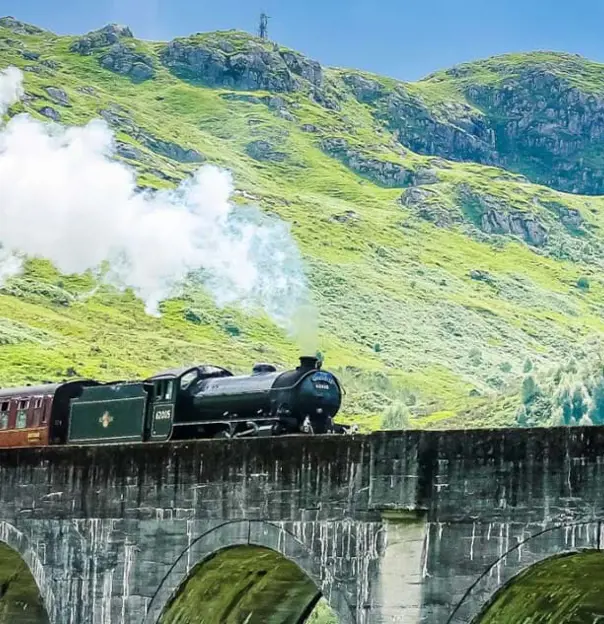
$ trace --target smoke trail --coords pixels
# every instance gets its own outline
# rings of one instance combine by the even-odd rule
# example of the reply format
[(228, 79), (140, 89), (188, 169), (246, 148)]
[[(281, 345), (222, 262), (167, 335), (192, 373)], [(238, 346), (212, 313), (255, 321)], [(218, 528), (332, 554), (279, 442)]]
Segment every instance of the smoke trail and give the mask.
[[(307, 304), (309, 294), (301, 256), (287, 224), (252, 207), (236, 208), (229, 202), (234, 189), (230, 173), (213, 166), (204, 166), (176, 190), (153, 193), (137, 193), (135, 172), (113, 159), (113, 134), (103, 120), (94, 120), (82, 127), (67, 128), (35, 120), (27, 115), (16, 115), (0, 131), (0, 279), (19, 271), (21, 255), (48, 258), (62, 273), (80, 273), (89, 269), (97, 271), (106, 281), (120, 288), (130, 287), (142, 298), (149, 313), (157, 314), (160, 301), (178, 293), (186, 277), (192, 272), (202, 272), (204, 282), (218, 305), (237, 304), (247, 309), (260, 307), (285, 329), (294, 332), (299, 309)], [(5, 112), (23, 93), (21, 72), (12, 67), (0, 74), (0, 111)]]

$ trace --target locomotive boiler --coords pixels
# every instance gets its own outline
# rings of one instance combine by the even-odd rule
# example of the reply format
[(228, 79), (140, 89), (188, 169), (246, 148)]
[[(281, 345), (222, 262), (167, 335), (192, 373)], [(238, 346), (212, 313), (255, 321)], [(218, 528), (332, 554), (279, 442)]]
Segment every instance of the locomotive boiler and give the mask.
[(207, 364), (165, 371), (140, 381), (121, 381), (105, 383), (94, 380), (71, 380), (61, 383), (0, 389), (0, 447), (54, 445), (153, 442), (214, 437), (242, 437), (263, 435), (348, 433), (349, 429), (333, 422), (342, 402), (342, 389), (336, 375), (322, 369), (321, 362), (315, 357), (303, 356), (297, 368), (280, 372), (271, 364), (256, 364), (250, 375), (235, 375), (227, 369)]
[(223, 369), (216, 371), (199, 371), (197, 376), (188, 375), (181, 378), (181, 395), (177, 402), (174, 424), (176, 437), (218, 436), (223, 437), (253, 435), (274, 435), (297, 432), (323, 434), (343, 431), (332, 421), (341, 406), (342, 392), (338, 380), (332, 373), (321, 370), (321, 362), (315, 357), (304, 356), (300, 358), (300, 365), (293, 370), (278, 373), (274, 366), (267, 364), (255, 364), (251, 375), (234, 376)]

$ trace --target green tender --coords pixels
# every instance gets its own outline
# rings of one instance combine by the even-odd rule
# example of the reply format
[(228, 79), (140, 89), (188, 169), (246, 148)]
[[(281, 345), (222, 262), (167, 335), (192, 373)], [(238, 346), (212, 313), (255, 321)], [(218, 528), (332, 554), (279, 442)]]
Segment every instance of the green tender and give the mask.
[(128, 441), (142, 441), (144, 437), (147, 397), (142, 383), (129, 383), (85, 388), (81, 396), (71, 402), (68, 443), (77, 444), (83, 444), (103, 442), (108, 443), (116, 443)]

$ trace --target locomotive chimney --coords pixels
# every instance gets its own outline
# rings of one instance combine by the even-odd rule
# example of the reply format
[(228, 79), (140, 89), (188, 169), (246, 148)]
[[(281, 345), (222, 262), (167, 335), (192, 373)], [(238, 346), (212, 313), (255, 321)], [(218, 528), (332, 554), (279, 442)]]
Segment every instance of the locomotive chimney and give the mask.
[(317, 357), (313, 356), (300, 356), (300, 364), (299, 369), (316, 369), (320, 368), (319, 361)]

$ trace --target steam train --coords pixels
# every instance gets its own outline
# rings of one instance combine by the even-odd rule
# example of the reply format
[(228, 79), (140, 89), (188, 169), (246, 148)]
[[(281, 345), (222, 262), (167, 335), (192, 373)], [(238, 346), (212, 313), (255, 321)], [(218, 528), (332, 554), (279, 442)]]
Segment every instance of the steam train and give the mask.
[(214, 365), (202, 365), (165, 371), (141, 381), (104, 383), (93, 380), (70, 380), (62, 383), (0, 389), (0, 448), (25, 446), (104, 444), (114, 443), (157, 442), (203, 438), (283, 435), (296, 433), (309, 434), (347, 433), (348, 429), (332, 422), (341, 405), (342, 389), (335, 375), (322, 369), (318, 358), (303, 356), (295, 369), (279, 372), (271, 364), (255, 364), (251, 375), (236, 376), (228, 370)]

